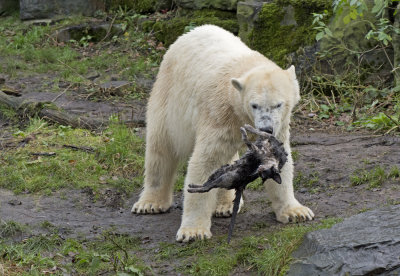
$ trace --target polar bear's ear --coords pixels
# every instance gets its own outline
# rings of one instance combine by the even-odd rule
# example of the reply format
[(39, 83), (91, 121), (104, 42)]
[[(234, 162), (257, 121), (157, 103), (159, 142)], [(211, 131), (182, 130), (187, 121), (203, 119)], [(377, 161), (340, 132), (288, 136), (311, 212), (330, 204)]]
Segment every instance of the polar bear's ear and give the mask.
[(232, 85), (240, 92), (242, 92), (244, 88), (244, 86), (242, 82), (239, 79), (233, 78), (231, 80)]
[(292, 79), (296, 80), (297, 77), (296, 76), (295, 66), (293, 65), (291, 65), (287, 70), (289, 74)]

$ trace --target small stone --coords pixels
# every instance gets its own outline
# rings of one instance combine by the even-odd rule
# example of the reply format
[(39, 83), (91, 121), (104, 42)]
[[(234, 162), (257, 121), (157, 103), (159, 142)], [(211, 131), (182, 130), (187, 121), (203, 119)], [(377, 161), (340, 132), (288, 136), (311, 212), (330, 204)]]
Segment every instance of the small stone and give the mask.
[(54, 21), (50, 19), (36, 19), (32, 20), (28, 20), (23, 22), (28, 25), (39, 26), (45, 26), (54, 24)]
[(11, 199), (13, 200), (9, 200), (8, 203), (9, 204), (13, 206), (20, 205), (22, 205), (22, 202), (16, 199)]
[(307, 116), (311, 118), (312, 118), (317, 115), (314, 113), (309, 113)]
[(98, 72), (93, 72), (89, 74), (86, 76), (87, 79), (93, 81), (97, 78), (101, 76), (100, 75)]
[(298, 191), (301, 193), (307, 193), (308, 191), (308, 189), (304, 188), (302, 188)]
[(105, 89), (120, 89), (125, 87), (131, 84), (130, 83), (129, 81), (109, 81), (111, 82), (107, 82), (100, 85), (100, 88)]

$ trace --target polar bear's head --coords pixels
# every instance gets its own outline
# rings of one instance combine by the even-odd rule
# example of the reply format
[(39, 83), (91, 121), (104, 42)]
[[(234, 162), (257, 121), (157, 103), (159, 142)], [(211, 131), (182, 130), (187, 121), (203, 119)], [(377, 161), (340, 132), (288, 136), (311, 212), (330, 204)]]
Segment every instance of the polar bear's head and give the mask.
[(289, 124), (291, 111), (300, 98), (298, 81), (296, 80), (295, 69), (293, 65), (287, 70), (283, 70), (277, 67), (261, 66), (249, 71), (239, 78), (234, 78), (231, 80), (232, 84), (239, 92), (242, 98), (243, 110), (254, 123), (255, 127), (275, 135), (279, 135), (281, 129)]

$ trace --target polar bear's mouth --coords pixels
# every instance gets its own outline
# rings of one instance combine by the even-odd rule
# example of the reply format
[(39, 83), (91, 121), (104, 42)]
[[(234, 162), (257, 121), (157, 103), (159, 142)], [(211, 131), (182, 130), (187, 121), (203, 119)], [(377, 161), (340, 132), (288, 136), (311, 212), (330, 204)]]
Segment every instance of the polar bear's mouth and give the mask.
[(262, 127), (258, 130), (271, 134), (273, 134), (273, 127), (271, 126), (264, 126), (266, 127)]

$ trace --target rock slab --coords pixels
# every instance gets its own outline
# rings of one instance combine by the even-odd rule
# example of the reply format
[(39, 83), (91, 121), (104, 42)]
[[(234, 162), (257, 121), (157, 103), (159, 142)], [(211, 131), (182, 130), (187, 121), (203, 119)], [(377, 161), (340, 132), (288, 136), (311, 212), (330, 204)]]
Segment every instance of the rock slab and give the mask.
[(0, 0), (0, 16), (4, 15), (8, 15), (14, 11), (18, 10), (19, 6), (19, 0)]
[(96, 11), (101, 10), (105, 11), (105, 0), (89, 0), (85, 1), (79, 0), (71, 0), (67, 1), (59, 0), (20, 0), (20, 16), (21, 20), (41, 19), (46, 18), (51, 18), (58, 15), (66, 15), (79, 14), (88, 16), (92, 16)]
[(400, 275), (400, 205), (393, 206), (366, 212), (350, 217), (328, 229), (319, 230), (307, 234), (304, 241), (297, 251), (294, 252), (293, 256), (296, 260), (292, 265), (287, 275), (292, 276), (329, 275)]

